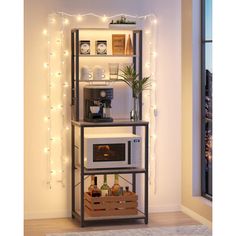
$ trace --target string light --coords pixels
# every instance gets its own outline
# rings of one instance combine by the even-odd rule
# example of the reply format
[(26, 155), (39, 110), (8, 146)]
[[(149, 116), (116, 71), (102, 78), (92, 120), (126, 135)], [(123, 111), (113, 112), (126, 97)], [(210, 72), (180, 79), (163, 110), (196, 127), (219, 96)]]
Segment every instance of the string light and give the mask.
[(45, 62), (43, 65), (45, 69), (48, 69), (49, 65), (49, 64)]
[(44, 121), (47, 122), (50, 120), (50, 117), (46, 116), (45, 118), (44, 116)]
[(80, 22), (82, 21), (82, 16), (80, 15), (77, 16), (77, 21)]
[(102, 18), (102, 21), (105, 22), (108, 20), (107, 16), (105, 14)]
[(51, 150), (47, 147), (44, 148), (44, 153), (47, 154), (49, 154), (47, 153)]
[(47, 30), (45, 28), (42, 33), (44, 33), (42, 34), (46, 36), (47, 34)]
[[(134, 18), (137, 20), (146, 20), (149, 25), (145, 25), (144, 32), (144, 36), (148, 39), (143, 41), (149, 49), (150, 47), (149, 57), (147, 57), (147, 63), (144, 63), (145, 71), (148, 75), (152, 75), (154, 80), (158, 77), (155, 76), (156, 70), (154, 70), (156, 62), (153, 60), (158, 56), (155, 50), (155, 41), (151, 38), (153, 34), (153, 26), (157, 24), (157, 20), (153, 14), (142, 16), (135, 16), (124, 14), (120, 14), (112, 16), (105, 16), (107, 15), (100, 16), (92, 13), (72, 15), (60, 12), (48, 18), (50, 23), (59, 23), (55, 26), (49, 26), (50, 32), (43, 31), (43, 34), (48, 36), (47, 38), (47, 42), (49, 50), (49, 62), (44, 64), (44, 68), (48, 69), (48, 77), (49, 81), (48, 86), (50, 93), (47, 92), (48, 96), (44, 94), (44, 100), (48, 101), (49, 113), (45, 118), (45, 121), (48, 122), (47, 128), (49, 136), (49, 146), (53, 141), (52, 145), (61, 145), (61, 155), (62, 165), (59, 171), (58, 167), (55, 167), (50, 164), (57, 164), (58, 161), (53, 162), (51, 159), (49, 168), (50, 168), (49, 174), (50, 174), (48, 183), (51, 187), (51, 175), (56, 175), (56, 173), (64, 173), (63, 165), (69, 161), (68, 154), (63, 152), (64, 148), (62, 144), (67, 145), (63, 140), (67, 140), (68, 132), (70, 129), (66, 122), (66, 118), (67, 114), (65, 113), (68, 101), (66, 100), (67, 96), (66, 90), (69, 86), (69, 84), (66, 80), (66, 69), (64, 65), (68, 64), (66, 60), (69, 58), (69, 51), (64, 49), (64, 38), (65, 26), (69, 24), (72, 17), (79, 22), (83, 21), (85, 16), (94, 16), (99, 18), (102, 22), (106, 23), (109, 19), (113, 19), (122, 15), (126, 17)], [(150, 106), (148, 106), (149, 112), (144, 116), (145, 120), (150, 121), (150, 138), (156, 141), (156, 121), (155, 117), (157, 116), (156, 100), (156, 83), (154, 82), (152, 88), (148, 93), (151, 94), (144, 94), (144, 100), (150, 100)], [(63, 125), (61, 127), (61, 134), (58, 133), (60, 137), (52, 137), (52, 133), (57, 134), (52, 125), (52, 131), (51, 129), (51, 125), (58, 116), (59, 114), (62, 118)], [(53, 99), (58, 92), (56, 91), (61, 91), (61, 100), (62, 104), (55, 105)], [(153, 140), (150, 149), (152, 157), (156, 155), (155, 142)], [(48, 158), (50, 157), (53, 159), (57, 158), (54, 153), (48, 150)], [(54, 32), (58, 34), (60, 31), (60, 37), (56, 37), (56, 39), (52, 36)], [(58, 52), (51, 51), (57, 44), (57, 50), (62, 50)], [(61, 111), (61, 113), (50, 113), (57, 110)], [(63, 177), (59, 177), (62, 178), (59, 182), (63, 183)], [(58, 144), (57, 143), (58, 139), (62, 141)], [(59, 76), (60, 80), (55, 79)]]
[(64, 25), (68, 25), (69, 23), (69, 21), (66, 17), (63, 22)]
[(46, 101), (49, 99), (49, 96), (47, 95), (43, 95), (42, 98), (45, 102)]
[(69, 55), (69, 51), (67, 50), (65, 50), (64, 53), (65, 56), (68, 56)]
[(152, 22), (153, 24), (157, 24), (157, 19), (154, 19)]

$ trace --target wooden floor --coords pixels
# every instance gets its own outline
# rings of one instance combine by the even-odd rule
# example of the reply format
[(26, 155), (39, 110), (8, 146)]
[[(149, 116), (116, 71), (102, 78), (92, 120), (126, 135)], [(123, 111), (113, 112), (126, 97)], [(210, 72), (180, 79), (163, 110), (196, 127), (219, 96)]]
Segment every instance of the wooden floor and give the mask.
[(145, 225), (142, 220), (131, 221), (119, 222), (115, 222), (109, 223), (109, 226), (107, 226), (107, 223), (102, 223), (102, 222), (94, 224), (94, 223), (87, 226), (88, 227), (81, 228), (79, 224), (76, 220), (70, 218), (54, 219), (32, 220), (25, 220), (24, 229), (25, 230), (24, 235), (27, 236), (45, 236), (46, 233), (65, 232), (70, 232), (77, 231), (75, 232), (89, 231), (93, 231), (115, 229), (135, 228), (150, 227), (171, 226), (186, 225), (201, 224), (188, 216), (181, 212), (170, 212), (168, 213), (154, 213), (149, 215), (149, 224)]

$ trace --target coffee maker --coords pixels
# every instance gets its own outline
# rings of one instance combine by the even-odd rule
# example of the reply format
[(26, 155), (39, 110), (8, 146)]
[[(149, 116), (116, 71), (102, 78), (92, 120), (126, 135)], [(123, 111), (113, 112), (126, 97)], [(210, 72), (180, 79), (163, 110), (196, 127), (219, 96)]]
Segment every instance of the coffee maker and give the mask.
[(104, 86), (100, 86), (98, 85), (96, 86), (90, 86), (84, 87), (84, 120), (90, 122), (112, 122), (113, 120), (111, 117), (111, 101), (113, 98), (113, 88)]

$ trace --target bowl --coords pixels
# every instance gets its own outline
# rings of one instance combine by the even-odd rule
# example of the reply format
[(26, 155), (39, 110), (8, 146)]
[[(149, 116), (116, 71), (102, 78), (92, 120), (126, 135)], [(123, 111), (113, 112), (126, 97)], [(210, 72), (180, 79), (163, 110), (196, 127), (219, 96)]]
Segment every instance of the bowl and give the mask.
[(93, 113), (98, 113), (100, 109), (100, 106), (90, 106), (90, 111)]

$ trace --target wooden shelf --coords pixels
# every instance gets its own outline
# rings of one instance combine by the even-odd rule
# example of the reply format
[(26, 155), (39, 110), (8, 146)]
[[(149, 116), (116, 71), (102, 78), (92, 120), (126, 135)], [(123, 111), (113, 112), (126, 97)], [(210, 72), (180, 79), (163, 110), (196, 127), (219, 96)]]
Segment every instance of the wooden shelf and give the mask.
[(93, 169), (93, 170), (84, 169), (84, 175), (96, 175), (113, 174), (122, 174), (139, 173), (145, 173), (145, 169), (143, 168), (129, 168), (125, 169), (95, 169), (97, 170)]
[[(109, 220), (117, 220), (117, 219), (121, 220), (124, 219), (122, 220), (129, 219), (145, 219), (145, 215), (142, 212), (138, 211), (138, 214), (134, 215), (124, 215), (114, 216), (110, 216), (94, 217), (88, 216), (86, 212), (84, 214), (84, 220), (87, 221), (92, 221)], [(76, 211), (76, 213), (79, 217), (80, 215), (79, 211)]]
[(131, 126), (143, 126), (148, 125), (149, 122), (145, 121), (131, 121), (127, 119), (118, 119), (111, 122), (88, 122), (81, 120), (83, 121), (78, 121), (72, 120), (72, 125), (78, 126), (81, 127), (110, 127)]
[[(94, 58), (92, 57), (97, 58), (102, 57), (102, 58), (106, 57), (109, 58), (113, 57), (126, 58), (133, 58), (137, 56), (135, 55), (109, 55), (103, 54), (105, 55), (93, 55), (79, 54), (79, 57), (83, 57)], [(75, 57), (78, 55), (72, 55)]]
[(101, 80), (79, 80), (79, 83), (92, 83), (101, 82), (106, 83), (121, 82), (125, 82), (123, 80), (117, 79), (112, 80), (108, 79), (105, 79)]

